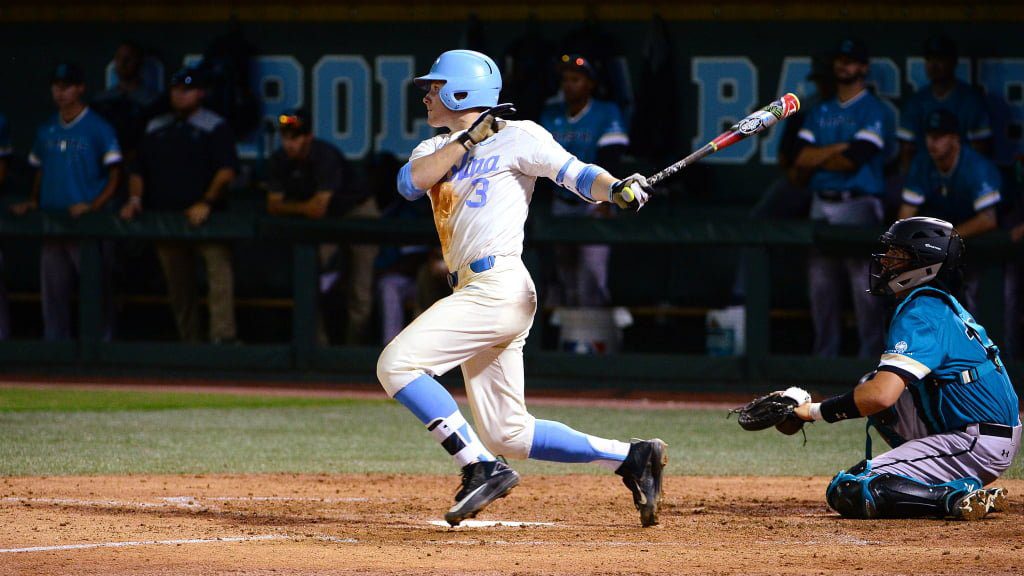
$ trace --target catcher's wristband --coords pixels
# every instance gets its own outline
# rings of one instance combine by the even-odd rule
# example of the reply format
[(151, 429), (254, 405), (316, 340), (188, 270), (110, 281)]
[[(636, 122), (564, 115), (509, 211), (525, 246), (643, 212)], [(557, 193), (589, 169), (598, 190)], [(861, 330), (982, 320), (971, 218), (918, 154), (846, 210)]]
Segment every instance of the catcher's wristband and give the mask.
[(821, 403), (821, 416), (826, 422), (833, 423), (842, 420), (863, 417), (856, 405), (854, 398), (854, 391), (848, 393), (830, 398)]
[(811, 403), (809, 406), (808, 411), (812, 421), (819, 421), (823, 419), (821, 412), (821, 403)]

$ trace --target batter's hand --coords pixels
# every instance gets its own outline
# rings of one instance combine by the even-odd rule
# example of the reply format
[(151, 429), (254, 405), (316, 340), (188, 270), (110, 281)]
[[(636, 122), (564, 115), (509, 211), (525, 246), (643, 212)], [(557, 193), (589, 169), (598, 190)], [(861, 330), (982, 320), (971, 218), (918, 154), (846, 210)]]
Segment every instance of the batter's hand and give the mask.
[(208, 219), (211, 209), (210, 205), (204, 201), (201, 201), (194, 204), (185, 211), (186, 216), (191, 226), (200, 226)]
[(468, 149), (492, 136), (505, 127), (506, 123), (499, 118), (510, 116), (516, 113), (514, 105), (510, 103), (505, 103), (489, 108), (481, 113), (471, 126), (459, 138), (460, 143)]
[(645, 177), (637, 173), (616, 182), (612, 185), (609, 194), (610, 199), (621, 209), (634, 209), (638, 211), (648, 200), (653, 189), (647, 182)]

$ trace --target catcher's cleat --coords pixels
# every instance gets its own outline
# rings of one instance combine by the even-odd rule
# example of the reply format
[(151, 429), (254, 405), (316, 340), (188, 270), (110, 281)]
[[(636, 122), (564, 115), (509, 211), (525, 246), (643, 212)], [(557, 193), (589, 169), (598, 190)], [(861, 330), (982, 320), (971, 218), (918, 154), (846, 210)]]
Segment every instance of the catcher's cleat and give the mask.
[(627, 457), (615, 472), (622, 477), (623, 483), (632, 493), (635, 506), (640, 513), (641, 525), (646, 527), (658, 524), (658, 512), (663, 497), (662, 486), (662, 472), (668, 461), (667, 444), (658, 438), (650, 440), (635, 440), (631, 445)]
[(505, 497), (520, 481), (520, 477), (518, 473), (501, 461), (471, 463), (462, 469), (462, 482), (460, 488), (455, 497), (456, 504), (445, 514), (445, 519), (452, 527), (460, 524), (462, 520), (474, 517), (487, 506), (495, 500)]
[(989, 512), (989, 493), (984, 489), (978, 489), (970, 492), (956, 500), (952, 508), (951, 514), (953, 518), (970, 521), (982, 519)]
[(988, 513), (994, 513), (1005, 512), (1008, 508), (1008, 493), (1006, 489), (1001, 487), (993, 487), (985, 490), (988, 496), (987, 503)]

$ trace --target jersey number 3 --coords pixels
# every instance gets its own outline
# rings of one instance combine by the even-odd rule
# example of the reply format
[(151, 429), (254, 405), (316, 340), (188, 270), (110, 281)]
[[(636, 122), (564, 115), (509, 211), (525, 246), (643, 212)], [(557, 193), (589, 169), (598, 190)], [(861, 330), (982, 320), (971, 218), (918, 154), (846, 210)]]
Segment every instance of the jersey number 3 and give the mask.
[(469, 196), (466, 201), (466, 206), (473, 208), (478, 208), (483, 206), (486, 204), (488, 197), (489, 179), (480, 177), (471, 181), (472, 189)]

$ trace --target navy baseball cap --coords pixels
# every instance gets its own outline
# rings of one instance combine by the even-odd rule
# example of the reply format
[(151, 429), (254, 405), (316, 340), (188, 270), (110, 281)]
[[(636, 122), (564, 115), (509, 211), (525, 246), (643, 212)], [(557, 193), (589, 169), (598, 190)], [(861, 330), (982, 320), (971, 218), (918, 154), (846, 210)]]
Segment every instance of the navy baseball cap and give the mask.
[(207, 84), (207, 77), (204, 71), (197, 67), (191, 66), (186, 66), (174, 73), (171, 78), (171, 86), (180, 85), (190, 88), (197, 87), (205, 87)]
[(926, 117), (925, 129), (926, 133), (930, 133), (955, 134), (959, 133), (959, 123), (955, 114), (948, 110), (939, 108), (933, 111)]
[(578, 54), (565, 54), (560, 57), (559, 68), (562, 70), (574, 70), (582, 73), (592, 80), (596, 78), (596, 71), (590, 60), (583, 56)]
[(846, 38), (840, 42), (835, 52), (836, 57), (844, 56), (861, 63), (868, 64), (869, 56), (867, 46), (862, 40), (855, 38)]
[(280, 114), (277, 119), (277, 125), (279, 130), (282, 134), (297, 135), (307, 134), (311, 132), (311, 122), (309, 114), (305, 109), (296, 109)]
[(956, 60), (958, 56), (958, 49), (956, 43), (951, 39), (945, 36), (932, 36), (925, 42), (925, 58), (938, 58), (946, 60)]
[(69, 62), (62, 62), (55, 67), (51, 78), (51, 83), (57, 83), (59, 82), (67, 84), (76, 85), (84, 84), (84, 74), (82, 70), (77, 64)]

